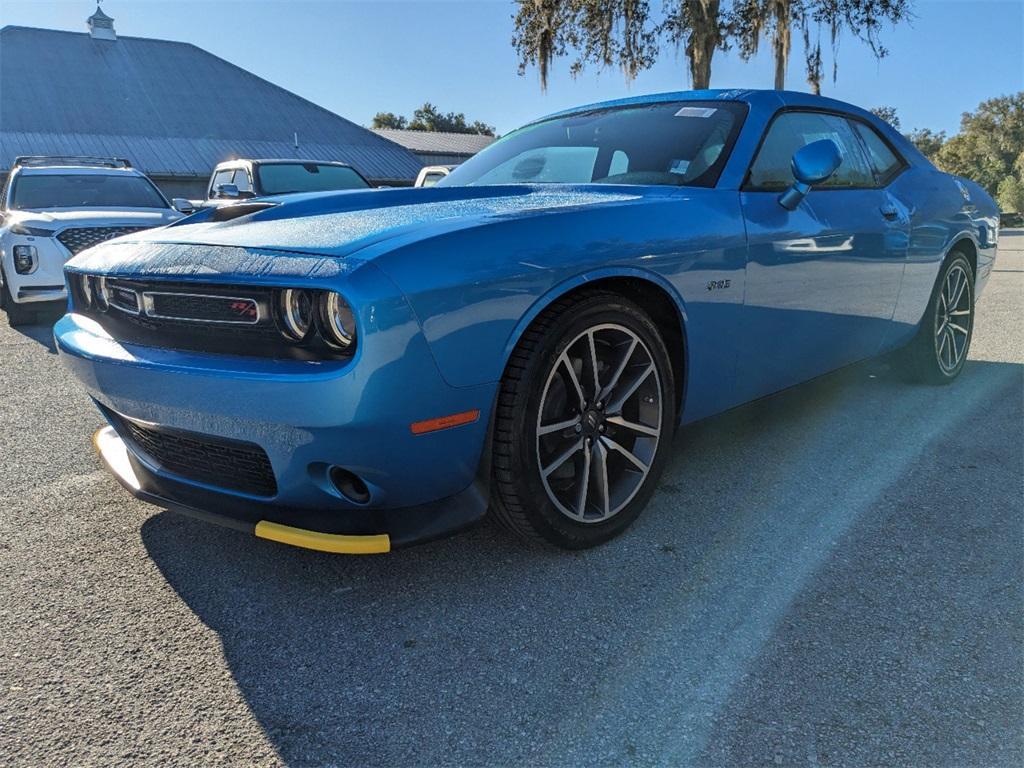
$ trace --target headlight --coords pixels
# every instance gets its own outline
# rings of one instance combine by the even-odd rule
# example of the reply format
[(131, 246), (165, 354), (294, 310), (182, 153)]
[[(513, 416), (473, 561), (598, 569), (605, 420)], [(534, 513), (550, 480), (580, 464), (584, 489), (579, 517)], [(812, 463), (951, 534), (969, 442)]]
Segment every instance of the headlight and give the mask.
[(292, 340), (299, 341), (305, 339), (308, 334), (313, 322), (314, 303), (311, 295), (308, 291), (299, 289), (285, 289), (279, 293), (279, 312), (283, 333)]
[(348, 348), (354, 343), (356, 334), (354, 316), (350, 307), (338, 293), (328, 292), (323, 295), (321, 302), (321, 315), (324, 335), (327, 342), (335, 347)]
[(35, 246), (25, 245), (15, 245), (13, 248), (13, 259), (16, 272), (22, 275), (29, 274), (35, 271), (37, 264), (37, 252)]
[(16, 223), (11, 226), (10, 231), (11, 233), (20, 235), (40, 237), (53, 237), (54, 231), (52, 230), (27, 226), (20, 223)]

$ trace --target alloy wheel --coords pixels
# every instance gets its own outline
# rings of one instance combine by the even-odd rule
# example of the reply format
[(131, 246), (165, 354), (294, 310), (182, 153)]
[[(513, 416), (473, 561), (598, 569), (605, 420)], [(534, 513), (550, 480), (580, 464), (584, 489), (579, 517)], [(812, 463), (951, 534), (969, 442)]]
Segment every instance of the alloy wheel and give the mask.
[(661, 381), (653, 356), (644, 341), (633, 331), (619, 324), (600, 324), (588, 328), (567, 345), (550, 369), (541, 398), (536, 427), (536, 446), (539, 472), (550, 501), (565, 515), (577, 522), (600, 523), (614, 516), (628, 504), (644, 484), (653, 464), (661, 437), (662, 413)]
[(971, 315), (973, 308), (973, 299), (967, 271), (961, 264), (954, 264), (946, 276), (936, 304), (934, 331), (935, 348), (939, 365), (944, 373), (951, 374), (956, 371), (966, 354), (970, 331)]

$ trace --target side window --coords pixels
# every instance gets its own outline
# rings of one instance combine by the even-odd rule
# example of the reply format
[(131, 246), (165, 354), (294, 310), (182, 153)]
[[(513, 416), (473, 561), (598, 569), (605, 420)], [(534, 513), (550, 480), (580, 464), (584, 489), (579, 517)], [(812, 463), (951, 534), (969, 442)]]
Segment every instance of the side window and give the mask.
[(832, 140), (838, 147), (842, 155), (842, 163), (833, 176), (820, 186), (824, 188), (860, 188), (876, 186), (874, 175), (863, 152), (858, 138), (849, 122), (843, 117), (828, 114), (805, 112), (785, 112), (776, 117), (770, 127), (760, 150), (750, 170), (748, 188), (767, 190), (783, 190), (794, 182), (791, 167), (792, 155), (803, 146), (824, 139)]
[(210, 186), (209, 195), (212, 198), (217, 196), (217, 189), (220, 185), (233, 183), (231, 180), (233, 172), (232, 168), (227, 170), (218, 171), (214, 176)]
[(235, 171), (233, 183), (237, 186), (239, 192), (253, 192), (253, 186), (248, 171), (244, 168), (240, 168)]
[(864, 143), (868, 153), (868, 157), (879, 184), (885, 185), (894, 177), (903, 165), (903, 161), (895, 154), (872, 127), (858, 121), (851, 121), (858, 134)]

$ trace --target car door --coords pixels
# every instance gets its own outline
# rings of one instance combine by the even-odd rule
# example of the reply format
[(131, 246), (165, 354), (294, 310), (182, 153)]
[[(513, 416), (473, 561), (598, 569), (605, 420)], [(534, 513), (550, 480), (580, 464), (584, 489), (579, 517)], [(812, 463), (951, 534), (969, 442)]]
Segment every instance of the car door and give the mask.
[[(743, 335), (739, 341), (740, 354), (738, 390), (745, 401), (776, 391), (877, 353), (893, 317), (904, 266), (908, 226), (908, 212), (884, 190), (884, 181), (878, 178), (854, 120), (842, 115), (811, 111), (781, 111), (769, 125), (740, 195), (747, 230), (748, 248)], [(822, 139), (834, 141), (842, 153), (842, 164), (828, 181), (814, 188), (792, 212), (779, 204), (779, 194), (793, 183), (791, 156), (803, 146)]]

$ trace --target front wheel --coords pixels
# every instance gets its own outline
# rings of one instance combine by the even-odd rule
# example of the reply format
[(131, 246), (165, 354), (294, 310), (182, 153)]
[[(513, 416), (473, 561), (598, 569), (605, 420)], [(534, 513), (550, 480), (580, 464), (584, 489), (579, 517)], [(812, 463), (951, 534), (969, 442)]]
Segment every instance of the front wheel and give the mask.
[(665, 345), (656, 326), (640, 307), (615, 293), (591, 292), (558, 302), (529, 328), (510, 359), (502, 382), (495, 425), (494, 453), (495, 513), (514, 532), (563, 548), (578, 549), (595, 546), (619, 534), (639, 515), (652, 494), (669, 448), (676, 416), (673, 371)]
[(935, 384), (948, 384), (958, 376), (965, 365), (973, 333), (974, 311), (974, 275), (970, 264), (963, 254), (955, 251), (945, 262), (917, 335), (903, 352), (906, 369), (912, 380)]
[(7, 314), (8, 324), (12, 327), (19, 327), (30, 323), (35, 320), (36, 316), (35, 311), (23, 305), (16, 303), (10, 293), (6, 279), (6, 276), (0, 273), (0, 304)]

